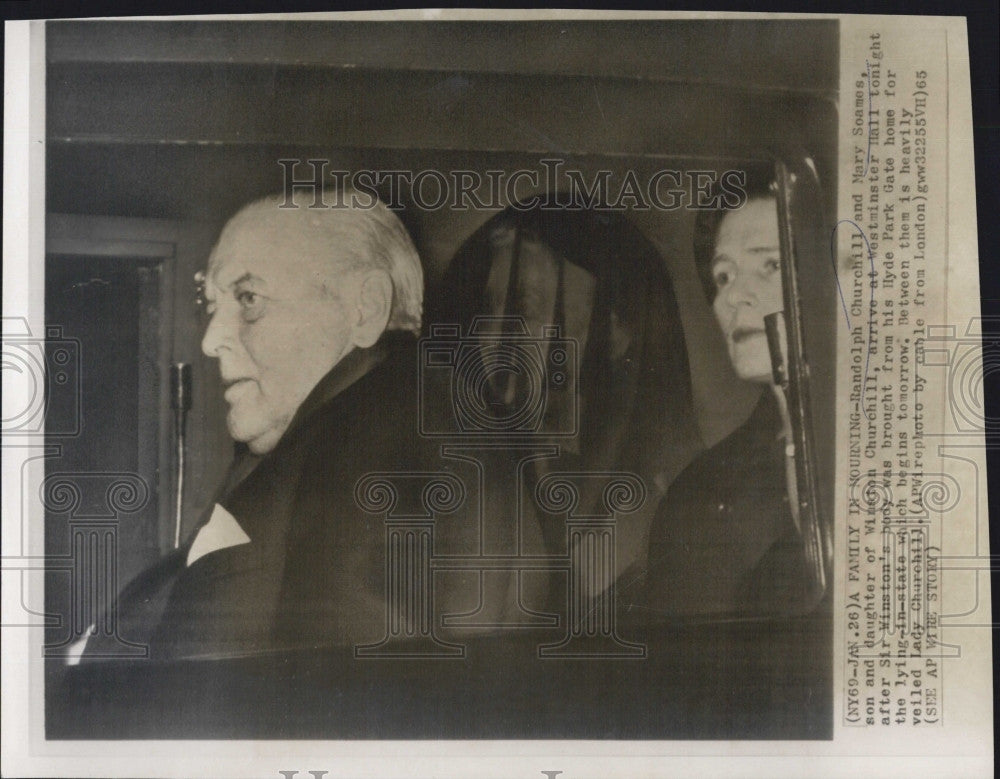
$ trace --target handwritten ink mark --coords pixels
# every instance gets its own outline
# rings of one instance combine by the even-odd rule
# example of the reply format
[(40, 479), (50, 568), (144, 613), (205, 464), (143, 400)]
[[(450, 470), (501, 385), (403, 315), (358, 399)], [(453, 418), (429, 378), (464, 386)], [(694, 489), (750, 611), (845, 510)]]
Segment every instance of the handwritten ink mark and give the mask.
[(870, 131), (873, 121), (871, 117), (872, 113), (871, 69), (869, 60), (866, 59), (867, 82), (868, 100), (868, 117), (869, 115), (868, 126), (866, 160), (865, 170), (863, 175), (867, 176), (870, 164), (871, 152), (871, 133)]
[[(854, 228), (865, 242), (870, 266), (870, 281), (869, 285), (870, 293), (865, 365), (863, 376), (861, 396), (864, 397), (868, 379), (871, 353), (872, 333), (874, 328), (875, 306), (875, 281), (877, 277), (871, 245), (864, 230), (855, 222), (849, 219), (842, 219), (836, 223), (831, 234), (831, 258), (834, 264), (835, 276), (849, 330), (853, 328), (846, 306), (846, 303), (836, 267), (836, 233), (841, 224), (849, 224)], [(874, 415), (869, 416), (866, 409), (864, 414), (869, 421), (874, 421)], [(862, 408), (864, 404), (862, 400)]]

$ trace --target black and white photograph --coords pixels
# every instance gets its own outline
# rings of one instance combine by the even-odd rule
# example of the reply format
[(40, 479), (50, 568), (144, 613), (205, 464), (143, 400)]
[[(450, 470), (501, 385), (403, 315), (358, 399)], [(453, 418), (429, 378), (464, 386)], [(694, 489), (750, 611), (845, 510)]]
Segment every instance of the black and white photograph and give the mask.
[[(978, 517), (950, 548), (943, 529), (984, 490), (975, 459), (947, 461), (956, 412), (932, 402), (941, 373), (980, 356), (954, 299), (977, 301), (933, 266), (971, 222), (953, 219), (949, 169), (964, 171), (947, 96), (962, 71), (908, 66), (912, 59), (951, 62), (947, 35), (926, 27), (924, 48), (836, 17), (437, 14), (47, 20), (31, 32), (45, 56), (33, 84), (41, 143), (32, 277), (23, 316), (4, 303), (4, 381), (24, 403), (4, 402), (4, 468), (19, 492), (20, 536), (5, 509), (5, 624), (31, 628), (33, 736), (60, 755), (82, 743), (255, 742), (493, 742), (702, 743), (704, 755), (732, 742), (808, 744), (831, 753), (844, 728), (939, 727), (954, 627), (978, 584), (976, 567), (952, 562), (986, 554)], [(294, 777), (337, 766), (270, 758), (261, 775)], [(963, 441), (981, 453), (982, 406)]]
[(46, 632), (46, 724), (48, 737), (575, 738), (830, 738), (831, 726), (830, 504), (835, 270), (826, 244), (836, 199), (838, 28), (836, 21), (382, 23), (65, 21), (47, 25), (46, 309), (47, 361), (70, 357), (55, 403), (67, 430), (47, 429), (60, 454), (45, 460), (46, 556), (69, 563), (47, 573), (46, 612), (67, 616)]

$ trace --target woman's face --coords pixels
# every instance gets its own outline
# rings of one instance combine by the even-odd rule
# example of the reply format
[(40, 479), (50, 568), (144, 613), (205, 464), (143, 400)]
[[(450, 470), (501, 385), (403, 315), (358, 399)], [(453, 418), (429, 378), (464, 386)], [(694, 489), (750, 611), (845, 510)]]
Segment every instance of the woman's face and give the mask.
[[(548, 351), (552, 342), (547, 334), (554, 325), (559, 325), (558, 340), (573, 342), (571, 357), (561, 371), (565, 376), (564, 388), (577, 394), (572, 403), (558, 393), (546, 400), (544, 429), (552, 431), (575, 430), (574, 409), (582, 409), (583, 399), (579, 397), (579, 363), (586, 347), (596, 288), (596, 278), (568, 258), (562, 262), (562, 321), (557, 321), (556, 304), (560, 289), (560, 259), (558, 254), (536, 235), (527, 232), (522, 235), (518, 252), (514, 228), (500, 226), (491, 236), (491, 267), (486, 289), (487, 313), (497, 316), (520, 316), (528, 334), (527, 342), (538, 347), (543, 366), (548, 364)], [(505, 378), (496, 388), (506, 404), (518, 404), (518, 383), (527, 379), (518, 373), (493, 370), (494, 378)], [(510, 290), (510, 277), (516, 251), (518, 255), (516, 289)], [(575, 451), (576, 440), (566, 440), (563, 444), (567, 451)], [(488, 366), (491, 354), (483, 354)], [(513, 293), (513, 300), (507, 301), (508, 293)]]
[(716, 288), (713, 310), (725, 338), (729, 357), (738, 376), (743, 379), (765, 383), (772, 382), (772, 368), (764, 326), (765, 315), (783, 310), (781, 279), (781, 260), (776, 202), (773, 198), (758, 198), (748, 201), (742, 208), (727, 213), (719, 226), (712, 265), (712, 273)]
[[(515, 233), (513, 228), (499, 228), (491, 237), (491, 268), (486, 289), (488, 313), (502, 315), (507, 312), (522, 317), (531, 337), (541, 339), (545, 328), (557, 324), (555, 310), (559, 284), (559, 262), (556, 253), (535, 235), (523, 234), (519, 253), (517, 287), (514, 291), (515, 299), (508, 304), (507, 297), (515, 247)], [(582, 355), (587, 339), (596, 281), (593, 275), (579, 267), (570, 257), (563, 265), (563, 329), (559, 337), (574, 339), (577, 344), (577, 353)]]

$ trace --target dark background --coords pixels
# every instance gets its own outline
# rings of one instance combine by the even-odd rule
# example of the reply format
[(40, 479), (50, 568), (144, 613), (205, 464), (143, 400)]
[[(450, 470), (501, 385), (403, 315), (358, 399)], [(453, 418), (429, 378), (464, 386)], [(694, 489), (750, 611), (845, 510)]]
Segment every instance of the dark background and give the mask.
[[(997, 212), (1000, 163), (1000, 123), (998, 119), (997, 8), (996, 4), (906, 2), (884, 3), (813, 3), (808, 10), (818, 12), (866, 12), (920, 14), (965, 15), (969, 18), (973, 111), (977, 172), (976, 187), (980, 214), (987, 215)], [(1000, 315), (1000, 273), (991, 261), (998, 256), (998, 231), (996, 220), (981, 217), (979, 224), (979, 239), (982, 312), (985, 317)], [(3, 9), (6, 18), (22, 18), (87, 15), (92, 16), (119, 14), (124, 11), (119, 5), (97, 2), (81, 6), (75, 3), (5, 3)], [(997, 482), (999, 432), (996, 389), (998, 374), (986, 366), (985, 384), (991, 507), (997, 505), (1000, 486)], [(758, 2), (751, 5), (740, 3), (710, 3), (703, 6), (717, 10), (801, 11), (800, 4)], [(280, 10), (270, 3), (229, 3), (207, 2), (197, 9), (203, 13), (226, 13), (241, 10), (262, 12)], [(169, 3), (133, 3), (127, 12), (137, 14), (180, 13), (188, 10)], [(281, 11), (334, 10), (324, 4), (295, 2), (282, 4)], [(997, 341), (998, 333), (995, 326), (987, 322), (984, 340)], [(665, 3), (661, 8), (683, 10), (684, 6)]]
[[(657, 169), (722, 171), (775, 154), (788, 158), (807, 153), (815, 162), (822, 190), (807, 223), (831, 225), (835, 214), (839, 47), (836, 21), (673, 21), (432, 23), (200, 22), (50, 22), (46, 25), (48, 321), (81, 338), (85, 378), (102, 374), (106, 392), (85, 382), (83, 435), (66, 444), (66, 455), (83, 457), (79, 469), (135, 471), (152, 487), (150, 507), (120, 519), (135, 532), (118, 537), (122, 584), (171, 542), (169, 493), (173, 490), (167, 379), (170, 362), (191, 362), (195, 388), (189, 423), (185, 532), (190, 531), (220, 480), (231, 453), (216, 365), (200, 353), (201, 323), (192, 304), (194, 272), (203, 268), (221, 224), (240, 204), (282, 187), (281, 158), (328, 159), (332, 169), (536, 170), (542, 158), (557, 156), (589, 178), (597, 169), (610, 169), (617, 184), (631, 170), (644, 182)], [(498, 721), (483, 719), (472, 728), (431, 720), (428, 734), (513, 735), (536, 732), (541, 678), (553, 685), (550, 707), (583, 708), (568, 720), (548, 711), (546, 736), (829, 736), (829, 609), (824, 606), (812, 622), (716, 629), (652, 639), (661, 652), (640, 668), (604, 668), (603, 686), (622, 673), (622, 687), (589, 689), (575, 664), (558, 671), (539, 663), (513, 667), (510, 673), (533, 682), (496, 706)], [(631, 210), (627, 215), (659, 251), (673, 280), (688, 347), (698, 431), (661, 474), (668, 484), (698, 447), (713, 444), (747, 417), (761, 388), (736, 380), (694, 270), (691, 250), (694, 210)], [(827, 247), (808, 253), (799, 245), (812, 372), (822, 480), (832, 469), (834, 289)], [(456, 248), (491, 215), (487, 211), (409, 210), (403, 214), (425, 264), (429, 301)], [(99, 712), (60, 720), (72, 698), (58, 693), (55, 663), (49, 663), (51, 734), (70, 736), (82, 721), (99, 733)], [(644, 527), (637, 518), (620, 535), (618, 565), (622, 571), (646, 550)], [(50, 554), (59, 554), (68, 516), (55, 510), (46, 517)], [(100, 330), (129, 327), (135, 332), (108, 360)], [(157, 337), (143, 339), (140, 288), (158, 313)], [(155, 387), (143, 391), (134, 368), (139, 357), (157, 366)], [(495, 687), (477, 682), (479, 660), (460, 671), (480, 696)], [(46, 588), (50, 611), (62, 613), (60, 585), (54, 575)], [(405, 709), (386, 735), (413, 733)], [(121, 429), (112, 446), (103, 441), (109, 418)], [(633, 708), (640, 688), (649, 696), (643, 716)], [(368, 668), (351, 666), (361, 685), (369, 685)], [(421, 672), (432, 689), (442, 681), (429, 667)], [(145, 468), (136, 455), (148, 450), (160, 452)], [(96, 446), (111, 458), (85, 461)], [(147, 396), (157, 400), (145, 416), (139, 407)], [(649, 496), (646, 527), (659, 496)], [(141, 736), (141, 716), (126, 718)], [(104, 687), (118, 693), (134, 684)]]
[[(203, 324), (192, 304), (194, 273), (203, 268), (221, 224), (242, 204), (283, 187), (282, 159), (322, 159), (341, 170), (538, 170), (541, 159), (556, 156), (589, 179), (597, 169), (612, 170), (612, 191), (630, 170), (644, 183), (658, 169), (724, 171), (770, 153), (811, 155), (819, 172), (825, 211), (806, 221), (833, 224), (839, 54), (836, 21), (701, 21), (358, 23), (247, 21), (48, 22), (47, 27), (47, 204), (50, 265), (57, 245), (86, 264), (86, 255), (113, 255), (122, 241), (147, 247), (160, 277), (160, 337), (144, 354), (160, 368), (156, 391), (159, 425), (123, 449), (159, 449), (159, 464), (141, 472), (166, 518), (173, 488), (167, 381), (169, 362), (191, 363), (194, 388), (188, 431), (184, 536), (211, 499), (228, 463), (231, 447), (215, 362), (200, 354)], [(700, 438), (687, 441), (662, 476), (668, 484), (697, 448), (714, 443), (746, 418), (761, 390), (735, 378), (693, 268), (691, 240), (695, 210), (631, 210), (628, 216), (661, 253), (675, 286), (688, 350)], [(407, 209), (403, 214), (425, 265), (429, 309), (440, 277), (460, 244), (489, 217), (491, 212)], [(832, 282), (828, 258), (817, 255), (802, 275), (813, 337), (814, 398), (818, 409), (832, 405)], [(148, 549), (172, 541), (166, 521), (138, 546), (121, 544), (123, 582), (148, 563)], [(124, 381), (118, 393), (84, 393), (84, 406), (132, 404)], [(53, 308), (47, 320), (71, 334), (76, 325)], [(112, 366), (89, 358), (100, 351), (81, 344), (90, 373)], [(818, 429), (816, 437), (829, 465), (830, 434)], [(634, 549), (644, 549), (644, 530), (635, 522)]]

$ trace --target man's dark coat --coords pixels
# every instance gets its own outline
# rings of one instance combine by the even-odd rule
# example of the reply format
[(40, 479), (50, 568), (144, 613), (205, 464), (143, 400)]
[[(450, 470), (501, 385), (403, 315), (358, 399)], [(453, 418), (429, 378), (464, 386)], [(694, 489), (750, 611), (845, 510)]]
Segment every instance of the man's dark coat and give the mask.
[[(148, 645), (152, 659), (219, 658), (315, 647), (344, 647), (380, 641), (384, 633), (385, 524), (382, 517), (361, 510), (355, 498), (355, 483), (369, 472), (413, 470), (416, 466), (416, 369), (412, 338), (389, 337), (370, 349), (353, 351), (322, 379), (306, 399), (275, 448), (259, 459), (247, 453), (237, 458), (218, 503), (235, 518), (251, 542), (213, 551), (185, 565), (195, 535), (126, 588), (117, 602), (118, 634), (127, 640)], [(90, 640), (83, 659), (100, 656), (109, 648), (104, 641)]]

